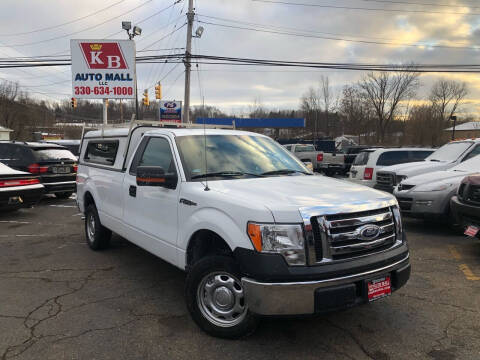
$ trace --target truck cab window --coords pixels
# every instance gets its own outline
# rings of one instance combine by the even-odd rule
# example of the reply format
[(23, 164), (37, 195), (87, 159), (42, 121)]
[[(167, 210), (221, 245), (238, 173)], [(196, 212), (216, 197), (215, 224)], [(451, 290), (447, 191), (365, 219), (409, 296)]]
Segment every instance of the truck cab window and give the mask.
[(158, 166), (163, 168), (166, 173), (176, 173), (175, 165), (169, 142), (163, 138), (157, 138), (153, 137), (149, 139), (142, 156), (137, 166)]
[(87, 146), (87, 148), (83, 159), (87, 162), (94, 163), (111, 166), (114, 165), (119, 143), (118, 141), (90, 141)]

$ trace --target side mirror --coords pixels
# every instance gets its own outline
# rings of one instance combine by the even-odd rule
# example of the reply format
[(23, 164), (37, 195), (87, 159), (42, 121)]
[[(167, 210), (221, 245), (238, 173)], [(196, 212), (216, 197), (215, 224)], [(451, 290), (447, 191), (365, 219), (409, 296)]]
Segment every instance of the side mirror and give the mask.
[(138, 186), (151, 186), (164, 187), (170, 189), (175, 189), (177, 185), (178, 179), (177, 174), (166, 174), (163, 168), (158, 166), (138, 166), (137, 171), (136, 181)]

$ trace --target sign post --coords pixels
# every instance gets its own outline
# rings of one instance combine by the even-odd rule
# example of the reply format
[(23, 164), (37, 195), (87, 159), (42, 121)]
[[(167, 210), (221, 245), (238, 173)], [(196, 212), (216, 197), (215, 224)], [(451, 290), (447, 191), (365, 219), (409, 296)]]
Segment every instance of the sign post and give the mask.
[(106, 124), (107, 99), (134, 99), (136, 96), (135, 86), (136, 82), (135, 43), (131, 40), (72, 40), (70, 42), (72, 62), (72, 90), (74, 98), (85, 99), (103, 99), (104, 106), (103, 111), (103, 122)]

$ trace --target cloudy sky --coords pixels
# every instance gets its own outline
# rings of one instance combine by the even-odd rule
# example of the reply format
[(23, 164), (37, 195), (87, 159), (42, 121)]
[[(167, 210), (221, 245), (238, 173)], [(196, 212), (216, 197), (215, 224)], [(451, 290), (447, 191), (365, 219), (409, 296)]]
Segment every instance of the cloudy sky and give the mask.
[[(480, 59), (480, 2), (473, 0), (290, 0), (276, 2), (246, 0), (194, 0), (198, 21), (194, 26), (203, 26), (205, 31), (201, 39), (194, 39), (193, 53), (224, 56), (300, 61), (373, 63), (378, 64), (406, 63), (413, 62), (423, 64), (478, 64)], [(2, 18), (0, 36), (0, 57), (31, 56), (45, 56), (69, 54), (69, 42), (71, 38), (94, 39), (124, 39), (127, 34), (120, 32), (122, 20), (129, 20), (140, 25), (144, 31), (137, 39), (137, 51), (145, 50), (138, 55), (182, 52), (184, 49), (162, 50), (185, 47), (185, 14), (188, 0), (184, 0), (164, 11), (174, 0), (85, 0), (77, 1), (55, 0), (1, 0), (0, 7)], [(363, 76), (361, 72), (221, 65), (200, 65), (192, 75), (192, 103), (199, 104), (203, 95), (207, 104), (215, 105), (229, 112), (242, 113), (257, 99), (265, 106), (271, 108), (297, 108), (300, 96), (311, 86), (318, 86), (321, 75), (328, 75), (336, 93), (346, 84), (355, 82)], [(45, 100), (65, 99), (71, 97), (70, 67), (55, 68), (1, 69), (0, 78), (19, 82), (22, 88)], [(164, 98), (181, 100), (183, 96), (183, 64), (137, 64), (139, 92), (162, 79)], [(463, 112), (476, 116), (480, 109), (480, 74), (426, 74), (421, 77), (422, 86), (417, 96), (425, 98), (432, 83), (441, 76), (467, 82), (471, 92)], [(292, 5), (285, 2), (303, 3), (303, 7)], [(277, 32), (294, 33), (298, 36), (285, 35)]]

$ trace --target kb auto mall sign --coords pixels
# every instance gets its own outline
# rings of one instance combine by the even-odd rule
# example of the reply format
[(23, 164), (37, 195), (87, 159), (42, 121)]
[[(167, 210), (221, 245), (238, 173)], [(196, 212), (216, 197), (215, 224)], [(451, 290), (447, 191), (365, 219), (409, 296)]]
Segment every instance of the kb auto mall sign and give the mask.
[(77, 98), (92, 99), (102, 99), (107, 98), (112, 99), (131, 98), (135, 98), (135, 79), (136, 75), (135, 58), (135, 43), (130, 40), (71, 40), (70, 44), (71, 48), (72, 68), (72, 85), (73, 97)]

